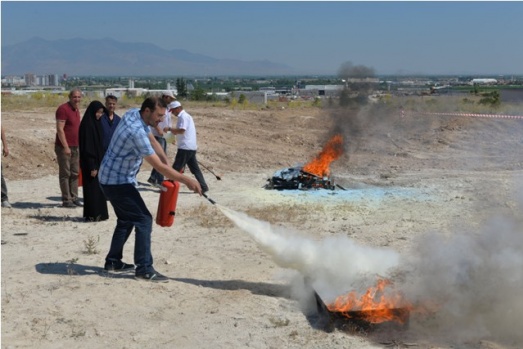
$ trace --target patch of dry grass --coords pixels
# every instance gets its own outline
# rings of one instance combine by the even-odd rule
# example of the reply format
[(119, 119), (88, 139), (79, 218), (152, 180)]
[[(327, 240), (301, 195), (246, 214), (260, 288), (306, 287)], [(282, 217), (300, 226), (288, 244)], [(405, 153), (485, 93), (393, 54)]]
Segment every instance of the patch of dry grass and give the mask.
[[(29, 110), (37, 108), (50, 108), (55, 109), (60, 105), (68, 101), (68, 90), (63, 93), (57, 94), (58, 93), (39, 92), (23, 95), (11, 95), (7, 94), (3, 95), (1, 101), (2, 107), (2, 111), (10, 111)], [(139, 107), (143, 101), (143, 97), (138, 97), (130, 98), (125, 96), (118, 99), (118, 108), (127, 109), (133, 107)], [(94, 100), (100, 100), (103, 104), (105, 100), (103, 97), (87, 96), (83, 96), (80, 107), (81, 110), (85, 110), (90, 103)]]
[(42, 92), (38, 92), (33, 94), (21, 95), (2, 95), (2, 111), (10, 111), (25, 110), (37, 108), (53, 107), (56, 108), (61, 104), (67, 101), (67, 93), (61, 94), (54, 94)]
[[(519, 113), (520, 105), (511, 103), (503, 103), (495, 108), (477, 103), (482, 96), (464, 95), (462, 96), (432, 96), (384, 97), (380, 102), (396, 109), (400, 108), (429, 111), (450, 112), (491, 113), (515, 114)], [(224, 109), (243, 110), (276, 109), (306, 109), (319, 107), (330, 104), (327, 100), (314, 99), (310, 100), (287, 100), (283, 101), (269, 100), (267, 105), (246, 102), (241, 104), (234, 99), (229, 104), (224, 101), (186, 101), (182, 102), (189, 108), (194, 107), (223, 107)], [(55, 108), (68, 100), (68, 90), (61, 93), (53, 93), (44, 91), (23, 95), (3, 94), (1, 99), (2, 111), (13, 111), (40, 108)], [(144, 96), (131, 97), (125, 96), (118, 99), (118, 108), (125, 109), (133, 107), (139, 107), (143, 101)], [(86, 109), (90, 102), (94, 100), (99, 100), (103, 102), (104, 98), (90, 95), (86, 95), (82, 98), (81, 109)], [(338, 101), (334, 100), (333, 104), (338, 105)]]
[(212, 206), (207, 203), (202, 203), (196, 207), (191, 209), (187, 212), (187, 216), (193, 217), (196, 223), (201, 226), (205, 228), (229, 228), (233, 227), (233, 223), (220, 212), (216, 207)]
[[(352, 204), (344, 203), (337, 205), (327, 205), (320, 203), (312, 203), (303, 204), (295, 203), (293, 204), (275, 204), (262, 207), (247, 207), (243, 212), (252, 217), (259, 220), (268, 222), (272, 224), (290, 223), (294, 225), (299, 226), (315, 219), (319, 220), (330, 219), (334, 217), (339, 217), (351, 212), (356, 212), (357, 210)], [(196, 223), (205, 228), (231, 228), (235, 225), (215, 207), (205, 203), (201, 203), (200, 205), (187, 211), (187, 215), (193, 217)]]
[[(68, 101), (68, 96), (69, 90), (62, 93), (52, 93), (43, 91), (29, 94), (21, 95), (6, 94), (2, 95), (2, 111), (14, 111), (41, 108), (56, 108), (60, 105)], [(238, 103), (235, 99), (230, 103), (223, 101), (183, 101), (186, 108), (193, 108), (218, 107), (226, 109), (239, 110), (281, 109), (283, 108), (304, 109), (320, 106), (317, 102), (313, 101), (292, 100), (286, 101), (268, 101), (267, 105), (256, 103)], [(140, 106), (146, 96), (129, 97), (123, 95), (118, 101), (118, 109), (127, 109)], [(90, 95), (84, 95), (81, 102), (81, 109), (85, 110), (91, 101), (98, 100), (104, 103), (104, 98)]]
[(291, 223), (298, 226), (306, 223), (312, 220), (319, 219), (323, 220), (342, 215), (345, 212), (354, 212), (356, 210), (352, 204), (344, 203), (340, 205), (327, 205), (320, 203), (309, 203), (299, 204), (295, 203), (293, 204), (285, 204), (271, 205), (263, 207), (251, 207), (246, 210), (246, 214), (256, 218), (273, 224), (280, 223)]

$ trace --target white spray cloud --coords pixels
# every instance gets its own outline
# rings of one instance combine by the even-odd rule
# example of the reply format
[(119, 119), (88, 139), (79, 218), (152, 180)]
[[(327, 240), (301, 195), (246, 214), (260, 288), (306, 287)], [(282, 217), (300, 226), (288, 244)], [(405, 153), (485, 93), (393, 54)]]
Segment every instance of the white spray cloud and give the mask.
[(261, 249), (268, 253), (279, 266), (297, 270), (327, 303), (339, 296), (353, 290), (366, 289), (375, 284), (377, 275), (385, 276), (388, 272), (399, 265), (400, 258), (398, 253), (390, 249), (377, 248), (360, 245), (353, 240), (345, 236), (330, 237), (320, 241), (313, 240), (279, 227), (273, 227), (270, 223), (258, 220), (240, 212), (235, 211), (219, 206), (222, 212), (240, 228), (249, 234), (259, 245)]
[(377, 275), (395, 280), (395, 290), (401, 292), (406, 300), (415, 305), (430, 304), (436, 311), (428, 317), (420, 316), (414, 310), (411, 316), (411, 332), (437, 340), (449, 339), (467, 341), (488, 338), (521, 343), (523, 339), (520, 320), (523, 315), (523, 298), (521, 294), (523, 287), (523, 223), (514, 219), (503, 218), (493, 219), (483, 230), (466, 233), (456, 233), (451, 236), (433, 233), (419, 236), (409, 258), (401, 261), (398, 253), (390, 249), (376, 248), (361, 245), (342, 235), (317, 241), (238, 212), (219, 206), (223, 213), (256, 241), (261, 249), (268, 253), (279, 266), (296, 270), (304, 277), (291, 280), (300, 292), (293, 291), (294, 295), (299, 295), (302, 304), (310, 295), (302, 290), (311, 285), (327, 303), (352, 290), (361, 293), (370, 286), (374, 286)]
[(496, 218), (478, 232), (457, 233), (447, 237), (440, 234), (429, 234), (419, 238), (415, 255), (405, 264), (406, 278), (402, 288), (408, 300), (416, 302), (436, 304), (435, 312), (429, 320), (421, 318), (417, 329), (440, 338), (449, 337), (467, 340), (486, 338), (521, 342), (523, 338), (521, 319), (523, 315), (523, 298), (521, 294), (523, 287), (523, 225), (515, 220), (508, 218)]

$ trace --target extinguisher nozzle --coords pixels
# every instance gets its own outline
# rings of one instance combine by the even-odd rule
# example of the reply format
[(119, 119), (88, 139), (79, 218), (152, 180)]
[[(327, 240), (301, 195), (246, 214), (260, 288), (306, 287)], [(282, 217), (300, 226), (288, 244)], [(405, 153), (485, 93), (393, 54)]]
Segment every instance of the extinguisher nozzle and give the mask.
[(216, 203), (213, 199), (209, 198), (205, 193), (203, 194), (202, 194), (211, 204), (215, 205)]

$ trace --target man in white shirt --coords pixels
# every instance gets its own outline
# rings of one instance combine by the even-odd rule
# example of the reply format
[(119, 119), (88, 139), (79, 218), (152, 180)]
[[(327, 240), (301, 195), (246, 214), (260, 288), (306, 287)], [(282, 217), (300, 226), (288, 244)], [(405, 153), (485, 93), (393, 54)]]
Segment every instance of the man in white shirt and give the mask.
[(197, 148), (196, 128), (192, 116), (184, 110), (180, 102), (176, 101), (170, 104), (170, 107), (172, 112), (177, 118), (176, 128), (168, 128), (172, 133), (176, 135), (178, 148), (172, 168), (181, 173), (186, 165), (188, 166), (191, 173), (193, 174), (200, 185), (203, 193), (207, 192), (209, 190), (198, 164), (196, 156)]

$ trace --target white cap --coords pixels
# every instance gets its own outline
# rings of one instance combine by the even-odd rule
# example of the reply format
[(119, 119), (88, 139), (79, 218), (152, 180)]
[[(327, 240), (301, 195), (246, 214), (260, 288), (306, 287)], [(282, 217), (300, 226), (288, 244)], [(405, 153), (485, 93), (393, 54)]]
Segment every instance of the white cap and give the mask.
[(162, 94), (162, 96), (166, 96), (176, 99), (176, 97), (171, 90), (165, 90)]
[(167, 108), (170, 112), (173, 109), (181, 106), (181, 103), (177, 101), (173, 101), (175, 102), (172, 102), (168, 104), (168, 108)]

